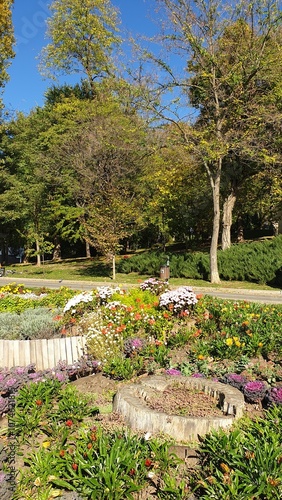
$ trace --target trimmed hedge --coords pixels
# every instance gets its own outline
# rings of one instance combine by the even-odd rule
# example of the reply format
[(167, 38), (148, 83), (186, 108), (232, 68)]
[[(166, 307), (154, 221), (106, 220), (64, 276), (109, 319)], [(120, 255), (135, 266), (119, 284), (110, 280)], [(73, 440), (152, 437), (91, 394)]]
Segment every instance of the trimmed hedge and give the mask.
[[(220, 277), (224, 280), (241, 281), (268, 284), (275, 286), (282, 287), (282, 234), (269, 240), (259, 241), (247, 243), (234, 244), (230, 249), (224, 251), (218, 250), (218, 264)], [(165, 265), (167, 261), (168, 256), (170, 260), (170, 276), (173, 278), (183, 278), (208, 280), (210, 276), (209, 263), (209, 254), (201, 252), (188, 252), (180, 254), (166, 253), (152, 251), (121, 259), (117, 266), (118, 272), (125, 273), (136, 272), (140, 274), (159, 276), (161, 266)]]

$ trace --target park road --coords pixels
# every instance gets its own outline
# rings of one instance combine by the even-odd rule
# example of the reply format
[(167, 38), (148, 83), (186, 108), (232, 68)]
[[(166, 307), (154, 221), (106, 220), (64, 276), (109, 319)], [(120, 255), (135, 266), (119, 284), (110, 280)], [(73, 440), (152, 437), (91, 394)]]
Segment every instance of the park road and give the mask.
[[(282, 304), (282, 290), (276, 289), (268, 291), (269, 290), (252, 290), (224, 288), (217, 287), (218, 288), (200, 287), (192, 287), (196, 294), (202, 294), (235, 301), (242, 300), (253, 302), (267, 303), (272, 304)], [(11, 275), (11, 277), (0, 277), (0, 287), (10, 283), (22, 284), (30, 288), (41, 288), (45, 287), (51, 289), (58, 289), (62, 286), (80, 291), (89, 291), (100, 286), (118, 286), (124, 289), (128, 289), (139, 286), (137, 285), (116, 283), (112, 281), (96, 282), (98, 281), (82, 281), (60, 280), (45, 279), (15, 278)], [(176, 288), (176, 286), (172, 286), (171, 288)], [(187, 286), (189, 286), (189, 282), (187, 282)]]

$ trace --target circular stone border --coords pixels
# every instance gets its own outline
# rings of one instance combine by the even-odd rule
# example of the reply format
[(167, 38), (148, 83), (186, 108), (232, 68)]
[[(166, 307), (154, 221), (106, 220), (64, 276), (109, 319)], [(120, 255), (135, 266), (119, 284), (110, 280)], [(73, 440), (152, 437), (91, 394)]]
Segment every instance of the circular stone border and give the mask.
[[(229, 385), (203, 378), (197, 378), (182, 376), (175, 377), (164, 375), (156, 375), (139, 379), (139, 381), (133, 384), (129, 384), (119, 389), (114, 397), (113, 404), (113, 410), (121, 414), (130, 428), (147, 433), (154, 434), (162, 433), (170, 436), (177, 442), (188, 442), (198, 440), (200, 436), (204, 436), (213, 429), (226, 428), (230, 427), (235, 419), (239, 418), (243, 415), (244, 405), (244, 396), (239, 390)], [(151, 409), (146, 405), (146, 399), (153, 394), (155, 390), (162, 392), (169, 386), (178, 381), (187, 389), (191, 388), (202, 391), (207, 394), (213, 397), (214, 401), (218, 401), (223, 413), (222, 416), (200, 417), (171, 415)]]

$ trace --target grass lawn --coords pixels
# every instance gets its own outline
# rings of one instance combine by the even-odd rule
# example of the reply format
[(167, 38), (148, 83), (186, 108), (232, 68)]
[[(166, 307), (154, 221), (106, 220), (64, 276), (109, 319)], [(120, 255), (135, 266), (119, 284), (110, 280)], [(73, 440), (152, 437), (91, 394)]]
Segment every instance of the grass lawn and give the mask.
[[(82, 258), (78, 259), (67, 259), (57, 262), (47, 261), (39, 267), (34, 264), (17, 264), (6, 266), (6, 277), (41, 279), (81, 281), (106, 282), (113, 282), (112, 277), (112, 272), (110, 264), (101, 258), (89, 259)], [(274, 290), (271, 286), (247, 282), (237, 281), (221, 281), (220, 288), (229, 288), (263, 290)], [(183, 278), (171, 278), (169, 281), (172, 286), (190, 285), (194, 287), (199, 287), (218, 288), (219, 285), (212, 284), (208, 281)], [(120, 284), (138, 284), (152, 276), (148, 275), (141, 275), (137, 273), (123, 274), (117, 273), (115, 283)]]

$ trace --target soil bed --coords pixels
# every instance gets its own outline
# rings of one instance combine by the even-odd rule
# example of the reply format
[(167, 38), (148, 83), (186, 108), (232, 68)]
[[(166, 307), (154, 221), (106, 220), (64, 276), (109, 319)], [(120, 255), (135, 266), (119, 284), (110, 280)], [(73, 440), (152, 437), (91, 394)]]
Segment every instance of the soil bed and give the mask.
[(191, 388), (187, 389), (184, 385), (178, 384), (169, 386), (162, 392), (156, 391), (146, 399), (146, 405), (151, 409), (172, 415), (201, 417), (216, 416), (222, 416), (222, 411), (217, 404), (213, 397), (203, 392)]

